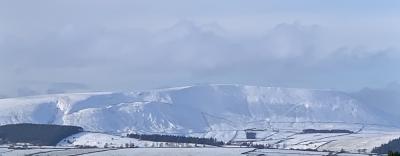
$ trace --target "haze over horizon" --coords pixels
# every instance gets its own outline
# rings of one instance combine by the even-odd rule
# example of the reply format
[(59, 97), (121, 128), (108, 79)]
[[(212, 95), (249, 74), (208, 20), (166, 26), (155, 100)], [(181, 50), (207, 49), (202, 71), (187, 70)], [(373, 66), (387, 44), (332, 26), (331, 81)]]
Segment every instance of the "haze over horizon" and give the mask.
[(81, 91), (116, 91), (135, 90), (209, 83), (227, 83), (304, 88), (328, 88), (352, 92), (366, 87), (381, 88), (400, 83), (400, 46), (400, 22), (398, 18), (400, 1), (390, 0), (384, 2), (371, 0), (337, 1), (292, 1), (286, 0), (250, 1), (186, 1), (178, 0), (166, 1), (92, 0), (52, 1), (48, 0), (30, 1), (7, 1), (0, 1), (0, 98), (41, 94)]

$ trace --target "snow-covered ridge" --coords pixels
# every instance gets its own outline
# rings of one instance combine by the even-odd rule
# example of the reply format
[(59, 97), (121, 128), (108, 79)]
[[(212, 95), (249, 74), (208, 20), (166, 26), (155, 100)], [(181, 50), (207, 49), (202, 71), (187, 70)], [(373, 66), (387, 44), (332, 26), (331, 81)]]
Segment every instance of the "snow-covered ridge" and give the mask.
[[(386, 121), (377, 116), (368, 108), (346, 94), (342, 92), (327, 90), (317, 90), (290, 88), (268, 87), (219, 84), (221, 85), (199, 85), (123, 93), (106, 93), (64, 94), (6, 99), (0, 99), (0, 124), (21, 123), (43, 123), (73, 125), (81, 126), (88, 130), (108, 132), (128, 132), (132, 131), (153, 132), (191, 133), (222, 129), (237, 129), (256, 128), (249, 123), (253, 121), (278, 122), (298, 122), (302, 121), (321, 122), (372, 123), (385, 123)], [(256, 124), (261, 127), (266, 125)]]

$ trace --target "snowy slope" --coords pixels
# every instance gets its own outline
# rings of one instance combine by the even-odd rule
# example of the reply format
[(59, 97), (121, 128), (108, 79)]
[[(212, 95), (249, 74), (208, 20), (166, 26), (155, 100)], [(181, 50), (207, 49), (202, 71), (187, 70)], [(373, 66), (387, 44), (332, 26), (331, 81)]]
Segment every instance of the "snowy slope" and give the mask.
[(129, 138), (124, 136), (114, 135), (104, 133), (92, 132), (82, 132), (77, 134), (68, 137), (59, 142), (57, 146), (68, 147), (79, 145), (91, 146), (95, 146), (101, 148), (115, 148), (124, 147), (128, 146), (132, 144), (136, 147), (183, 147), (187, 148), (190, 147), (214, 147), (216, 146), (204, 145), (199, 145), (191, 143), (184, 143), (162, 142), (156, 142), (136, 139), (134, 138)]
[[(49, 95), (9, 99), (0, 99), (0, 124), (20, 123), (24, 122), (75, 125), (84, 127), (86, 130), (108, 132), (128, 132), (132, 131), (147, 132), (161, 132), (190, 134), (194, 135), (214, 130), (230, 130), (252, 128), (265, 128), (271, 126), (271, 122), (279, 122), (300, 123), (304, 121), (320, 122), (321, 121), (353, 123), (386, 123), (386, 121), (377, 116), (368, 108), (349, 96), (345, 93), (336, 91), (251, 86), (233, 85), (199, 85), (183, 87), (123, 93), (103, 93), (69, 94)], [(214, 135), (226, 135), (220, 133)]]

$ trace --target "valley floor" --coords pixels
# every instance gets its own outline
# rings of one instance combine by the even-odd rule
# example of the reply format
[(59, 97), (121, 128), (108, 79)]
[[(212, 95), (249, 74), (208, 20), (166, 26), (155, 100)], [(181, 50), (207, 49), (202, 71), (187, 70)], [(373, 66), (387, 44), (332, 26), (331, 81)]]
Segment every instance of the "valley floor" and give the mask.
[(364, 154), (346, 153), (335, 153), (323, 152), (305, 151), (293, 150), (271, 149), (264, 149), (242, 148), (128, 148), (124, 149), (106, 148), (81, 149), (71, 148), (55, 148), (37, 149), (17, 150), (13, 150), (5, 148), (0, 148), (0, 156), (17, 156), (21, 155), (36, 156), (75, 156), (79, 155), (88, 156), (128, 156), (132, 155), (151, 156), (161, 156), (165, 155), (174, 156), (201, 156), (205, 155), (210, 156), (223, 156), (227, 155), (232, 156), (259, 156), (263, 155), (274, 156), (289, 156), (304, 155), (321, 156), (325, 155), (352, 156), (361, 156)]

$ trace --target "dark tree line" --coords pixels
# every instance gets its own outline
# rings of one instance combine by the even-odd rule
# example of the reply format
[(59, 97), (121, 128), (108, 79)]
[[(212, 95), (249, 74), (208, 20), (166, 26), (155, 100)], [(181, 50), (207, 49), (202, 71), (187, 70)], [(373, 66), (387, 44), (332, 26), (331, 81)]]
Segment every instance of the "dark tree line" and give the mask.
[(271, 145), (259, 144), (255, 144), (247, 142), (244, 142), (239, 145), (241, 146), (250, 147), (260, 149), (269, 149), (273, 147)]
[(0, 126), (0, 139), (2, 143), (29, 143), (34, 145), (47, 146), (54, 146), (63, 139), (69, 136), (83, 131), (83, 128), (75, 126), (54, 125), (40, 124), (32, 124), (24, 123), (22, 124), (12, 124)]
[(152, 141), (159, 142), (165, 142), (184, 143), (190, 143), (199, 144), (216, 146), (220, 146), (224, 145), (224, 142), (220, 141), (218, 141), (214, 138), (203, 138), (195, 137), (179, 136), (169, 135), (149, 134), (128, 134), (127, 137), (134, 138), (142, 140)]
[(392, 140), (385, 144), (382, 144), (381, 146), (373, 148), (372, 152), (374, 153), (385, 154), (390, 154), (388, 155), (393, 154), (391, 155), (395, 156), (393, 155), (400, 156), (400, 138), (398, 138), (393, 140)]
[(349, 134), (354, 133), (353, 131), (341, 129), (324, 130), (311, 129), (305, 129), (304, 128), (303, 133), (351, 133)]
[(400, 152), (395, 151), (397, 152), (389, 151), (388, 154), (388, 156), (400, 156)]

